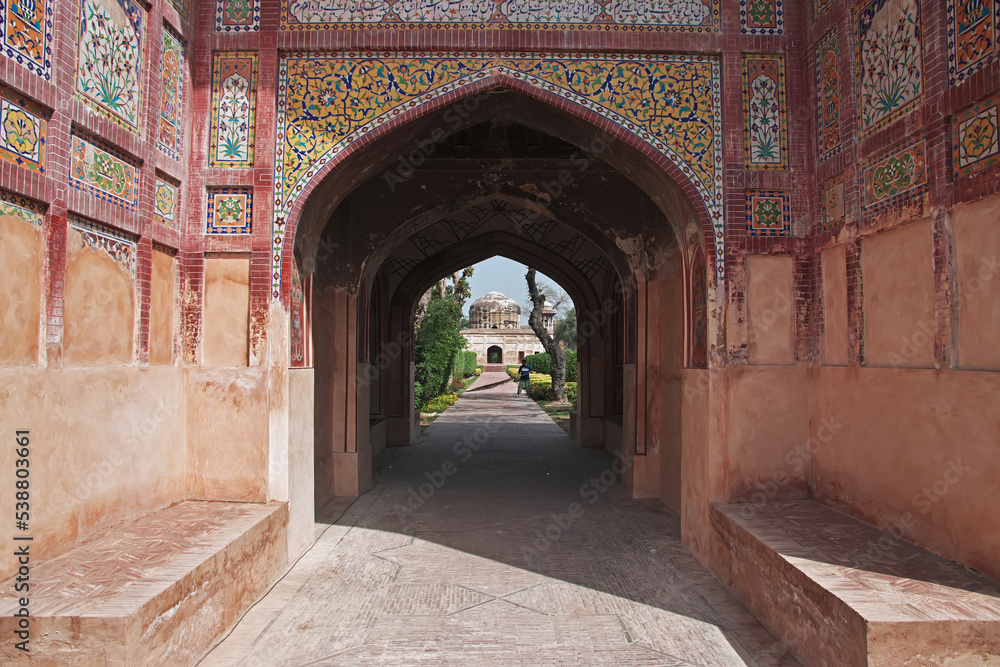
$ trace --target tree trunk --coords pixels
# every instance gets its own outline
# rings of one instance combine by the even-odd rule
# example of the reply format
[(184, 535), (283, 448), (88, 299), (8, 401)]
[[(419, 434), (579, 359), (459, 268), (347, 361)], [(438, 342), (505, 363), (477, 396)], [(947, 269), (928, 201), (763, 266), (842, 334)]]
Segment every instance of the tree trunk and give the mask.
[(531, 267), (526, 275), (529, 294), (532, 301), (532, 309), (528, 321), (530, 326), (552, 360), (552, 389), (554, 402), (566, 401), (565, 374), (566, 353), (548, 332), (543, 321), (543, 314), (545, 299), (545, 295), (538, 291), (536, 283), (536, 271)]

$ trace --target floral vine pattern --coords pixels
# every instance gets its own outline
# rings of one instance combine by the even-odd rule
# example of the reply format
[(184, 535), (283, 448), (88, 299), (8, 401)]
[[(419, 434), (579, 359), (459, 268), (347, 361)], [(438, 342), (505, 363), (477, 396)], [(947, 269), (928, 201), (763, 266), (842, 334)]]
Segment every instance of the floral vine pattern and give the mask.
[(162, 46), (160, 108), (157, 145), (164, 153), (176, 160), (180, 160), (181, 146), (183, 75), (184, 52), (180, 39), (169, 30), (165, 28), (163, 32), (163, 42)]
[(905, 141), (864, 162), (861, 169), (861, 198), (862, 212), (867, 213), (884, 209), (917, 197), (928, 190), (926, 138), (920, 136)]
[(40, 106), (7, 89), (0, 88), (0, 159), (13, 163), (38, 173), (45, 173), (45, 156), (48, 113)]
[(213, 70), (213, 95), (209, 166), (228, 167), (252, 167), (254, 156), (255, 115), (256, 95), (257, 57), (254, 52), (221, 52), (215, 54)]
[(719, 63), (715, 57), (694, 56), (527, 54), (427, 54), (293, 53), (282, 56), (279, 66), (276, 165), (278, 174), (274, 203), (272, 278), (272, 299), (280, 299), (281, 265), (286, 222), (300, 196), (316, 176), (346, 148), (392, 118), (471, 83), (502, 73), (568, 100), (612, 120), (669, 158), (691, 181), (705, 203), (715, 227), (716, 269), (721, 280), (724, 268), (722, 200), (721, 105)]
[(127, 158), (115, 149), (95, 139), (86, 138), (74, 132), (72, 136), (69, 181), (71, 186), (130, 211), (136, 210), (139, 185), (139, 166), (131, 158)]
[(965, 177), (997, 165), (1000, 161), (1000, 96), (994, 95), (957, 114), (953, 124), (953, 171), (955, 179)]
[(778, 55), (744, 54), (743, 59), (744, 138), (745, 165), (751, 169), (786, 169), (788, 158), (784, 58)]
[(51, 62), (53, 17), (52, 0), (0, 0), (0, 50), (9, 58), (47, 80), (51, 79), (52, 67)]
[(838, 37), (837, 30), (833, 31), (818, 43), (816, 49), (817, 76), (818, 144), (818, 156), (820, 161), (826, 160), (840, 151), (841, 141), (840, 87)]

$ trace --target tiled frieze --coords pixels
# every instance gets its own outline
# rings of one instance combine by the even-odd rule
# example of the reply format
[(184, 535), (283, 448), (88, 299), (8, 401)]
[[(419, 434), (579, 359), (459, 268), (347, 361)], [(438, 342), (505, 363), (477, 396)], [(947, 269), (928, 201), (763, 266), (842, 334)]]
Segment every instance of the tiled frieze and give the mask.
[(970, 175), (1000, 163), (1000, 95), (994, 95), (957, 114), (952, 125), (953, 147), (952, 153), (953, 163), (953, 172), (956, 179)]
[(74, 187), (130, 211), (134, 211), (137, 205), (139, 184), (139, 166), (135, 161), (109, 145), (99, 140), (74, 132), (71, 137), (71, 148), (69, 182)]
[(257, 56), (254, 52), (235, 51), (214, 54), (212, 88), (212, 111), (209, 152), (209, 167), (253, 167), (256, 112)]
[(861, 204), (863, 213), (872, 213), (903, 202), (925, 193), (928, 186), (927, 153), (926, 139), (922, 136), (909, 139), (880, 153), (864, 162), (861, 169)]
[(250, 234), (252, 227), (252, 188), (246, 187), (214, 187), (207, 190), (207, 217), (206, 234)]
[(751, 236), (789, 236), (791, 231), (790, 216), (790, 196), (788, 192), (781, 191), (747, 190), (746, 195), (746, 212), (747, 234)]
[(745, 54), (743, 58), (743, 90), (744, 150), (746, 167), (752, 169), (784, 169), (788, 167), (787, 124), (784, 59), (781, 55)]
[(179, 221), (179, 201), (180, 189), (179, 184), (170, 179), (158, 175), (155, 182), (154, 215), (156, 221), (169, 227), (176, 229), (180, 228)]
[(0, 49), (6, 56), (47, 80), (51, 79), (52, 69), (52, 50), (53, 4), (56, 0), (0, 0)]
[(184, 48), (180, 40), (171, 30), (164, 28), (162, 41), (160, 87), (160, 109), (158, 125), (157, 146), (166, 154), (175, 159), (180, 159), (183, 119)]
[(821, 40), (816, 46), (817, 90), (817, 99), (818, 157), (821, 162), (836, 154), (841, 148), (841, 112), (838, 32), (834, 30)]
[(48, 112), (38, 105), (8, 89), (0, 88), (0, 158), (35, 172), (45, 173), (47, 123), (48, 119)]

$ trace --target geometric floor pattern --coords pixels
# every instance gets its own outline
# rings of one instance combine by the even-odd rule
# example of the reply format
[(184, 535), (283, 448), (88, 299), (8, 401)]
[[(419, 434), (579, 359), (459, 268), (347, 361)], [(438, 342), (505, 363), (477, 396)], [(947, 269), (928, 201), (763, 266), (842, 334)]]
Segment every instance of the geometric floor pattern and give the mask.
[[(650, 665), (665, 666), (796, 665), (785, 646), (776, 640), (685, 551), (679, 541), (679, 520), (658, 502), (629, 500), (614, 475), (615, 459), (606, 452), (579, 448), (530, 399), (513, 397), (513, 384), (467, 394), (428, 429), (416, 446), (391, 449), (378, 458), (375, 487), (355, 500), (335, 503), (321, 512), (317, 542), (204, 660), (201, 665)], [(497, 379), (484, 374), (478, 382), (482, 387)]]

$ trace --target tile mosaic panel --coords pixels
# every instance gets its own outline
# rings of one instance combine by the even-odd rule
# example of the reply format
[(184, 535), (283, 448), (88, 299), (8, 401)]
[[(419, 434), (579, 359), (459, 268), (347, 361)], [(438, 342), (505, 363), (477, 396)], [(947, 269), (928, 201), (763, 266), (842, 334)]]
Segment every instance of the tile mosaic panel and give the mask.
[(833, 0), (814, 0), (814, 19), (818, 19), (829, 7), (833, 5)]
[(133, 0), (82, 0), (78, 39), (75, 87), (78, 95), (90, 106), (130, 130), (137, 132), (140, 126), (142, 106), (141, 95), (145, 10)]
[(47, 80), (51, 80), (52, 66), (51, 61), (52, 51), (53, 4), (56, 0), (0, 0), (0, 50), (9, 58)]
[(783, 0), (740, 0), (740, 8), (741, 30), (742, 34), (763, 35), (779, 35), (784, 33), (784, 17)]
[(179, 184), (168, 179), (157, 176), (154, 204), (154, 219), (162, 224), (175, 229), (179, 229), (179, 197), (180, 191)]
[(855, 11), (854, 20), (857, 78), (856, 82), (859, 131), (862, 138), (890, 123), (921, 103), (924, 92), (921, 18), (919, 0), (863, 0)]
[(1000, 4), (995, 0), (947, 0), (948, 30), (949, 81), (952, 86), (961, 83), (964, 79), (995, 60), (998, 47), (998, 25), (1000, 17)]
[(186, 16), (186, 10), (187, 8), (185, 0), (169, 0), (171, 5), (174, 7), (181, 16)]
[(367, 0), (363, 3), (352, 0), (281, 0), (281, 30), (460, 28), (464, 29), (535, 29), (718, 32), (721, 24), (718, 0), (548, 0), (542, 2), (519, 0)]
[(71, 148), (69, 182), (74, 187), (130, 211), (136, 210), (140, 168), (137, 163), (112, 147), (96, 139), (88, 138), (74, 132), (71, 137)]
[(160, 109), (158, 125), (157, 146), (166, 154), (176, 160), (180, 160), (183, 118), (184, 47), (179, 38), (170, 30), (164, 27), (161, 56), (160, 99)]
[(208, 189), (207, 221), (206, 234), (250, 234), (252, 227), (252, 187), (220, 187)]
[(838, 176), (828, 181), (823, 185), (821, 199), (822, 212), (821, 229), (826, 230), (835, 230), (841, 226), (846, 219), (845, 200), (845, 186), (843, 176)]
[(956, 114), (952, 127), (953, 139), (953, 170), (955, 178), (967, 176), (1000, 163), (1000, 106), (1000, 96), (994, 95)]
[(305, 338), (306, 334), (304, 329), (305, 317), (305, 301), (302, 277), (297, 264), (293, 260), (292, 267), (290, 303), (290, 332), (291, 366), (296, 367), (302, 367), (305, 363)]
[(835, 29), (819, 42), (816, 48), (818, 133), (818, 156), (820, 161), (826, 160), (840, 151), (841, 143), (840, 86), (839, 65), (838, 34)]
[(0, 190), (0, 216), (10, 216), (18, 218), (38, 229), (42, 228), (44, 217), (44, 206), (31, 200), (9, 192)]
[(715, 227), (718, 252), (717, 275), (723, 276), (721, 106), (719, 60), (708, 56), (600, 54), (464, 54), (459, 58), (449, 54), (390, 53), (295, 53), (282, 55), (279, 65), (276, 165), (279, 176), (275, 189), (272, 299), (280, 298), (281, 255), (287, 217), (310, 181), (346, 148), (400, 113), (500, 73), (561, 97), (611, 120), (667, 157), (687, 177), (703, 199)]
[(780, 191), (746, 190), (746, 212), (747, 232), (748, 236), (789, 236), (791, 232), (790, 213), (790, 196), (788, 192)]
[(882, 210), (923, 194), (928, 188), (926, 142), (923, 136), (907, 140), (864, 162), (861, 169), (861, 206), (864, 213)]
[(137, 243), (131, 236), (119, 230), (85, 219), (70, 214), (69, 219), (69, 226), (80, 234), (82, 245), (98, 251), (104, 253), (119, 264), (131, 278), (134, 284), (136, 278), (137, 260)]
[(40, 106), (10, 90), (0, 88), (0, 159), (13, 163), (38, 173), (45, 173), (46, 138), (48, 113)]
[(259, 30), (260, 12), (260, 0), (215, 0), (215, 32), (254, 32)]
[(209, 167), (252, 167), (254, 154), (255, 115), (257, 75), (257, 57), (255, 52), (217, 52), (214, 57), (212, 93), (212, 115), (210, 136)]
[(787, 113), (785, 89), (784, 58), (779, 55), (743, 54), (744, 143), (746, 167), (752, 169), (784, 169), (788, 167), (787, 128)]

